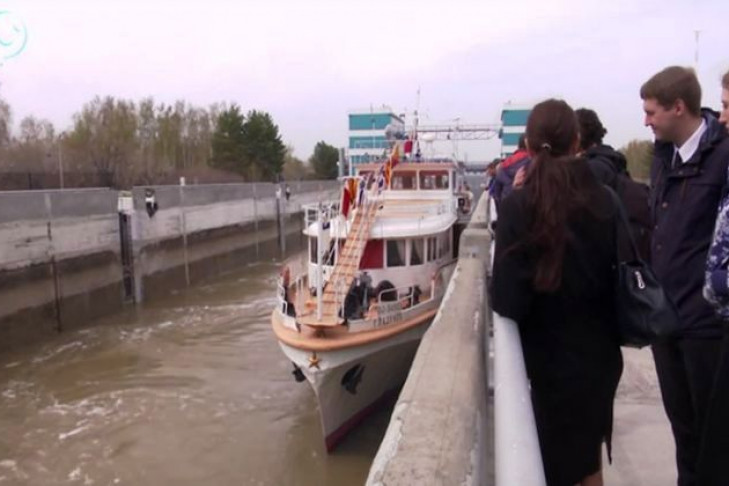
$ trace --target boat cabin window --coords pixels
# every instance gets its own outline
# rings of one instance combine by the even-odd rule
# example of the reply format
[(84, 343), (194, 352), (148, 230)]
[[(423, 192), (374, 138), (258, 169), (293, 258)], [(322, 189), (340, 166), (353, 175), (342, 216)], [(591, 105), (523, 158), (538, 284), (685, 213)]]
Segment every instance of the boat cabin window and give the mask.
[(424, 239), (414, 239), (410, 240), (411, 244), (410, 255), (410, 265), (420, 265), (423, 263), (424, 253)]
[(383, 268), (384, 252), (383, 239), (373, 239), (367, 241), (360, 263), (360, 269), (378, 269)]
[(449, 175), (448, 171), (420, 171), (420, 189), (429, 190), (441, 190), (449, 188)]
[(315, 237), (309, 237), (309, 246), (310, 262), (316, 264), (317, 262), (317, 238)]
[(406, 246), (407, 240), (387, 240), (387, 267), (393, 267), (404, 266), (406, 261)]
[(401, 171), (393, 173), (392, 178), (391, 185), (391, 189), (396, 190), (412, 190), (416, 188), (416, 173), (413, 171)]
[(436, 258), (437, 253), (436, 252), (437, 247), (436, 246), (436, 237), (431, 237), (427, 238), (427, 261), (434, 261)]

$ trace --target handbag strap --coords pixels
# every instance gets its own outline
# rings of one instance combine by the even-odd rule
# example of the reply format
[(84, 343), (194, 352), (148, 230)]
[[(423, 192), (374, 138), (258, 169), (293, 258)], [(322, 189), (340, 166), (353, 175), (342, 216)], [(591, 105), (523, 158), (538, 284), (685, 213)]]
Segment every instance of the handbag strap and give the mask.
[[(617, 232), (617, 242), (621, 242), (621, 237), (629, 242), (629, 247), (631, 251), (631, 261), (642, 261), (639, 255), (636, 244), (631, 233), (627, 215), (623, 204), (616, 192), (610, 187), (606, 185), (603, 185), (609, 194), (617, 210), (617, 224), (616, 228)], [(618, 255), (620, 252), (620, 246), (618, 243)]]

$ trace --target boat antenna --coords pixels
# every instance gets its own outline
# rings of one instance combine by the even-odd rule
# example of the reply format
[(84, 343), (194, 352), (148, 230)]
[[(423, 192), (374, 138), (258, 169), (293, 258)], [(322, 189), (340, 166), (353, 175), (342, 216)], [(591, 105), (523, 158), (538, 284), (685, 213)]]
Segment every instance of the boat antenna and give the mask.
[(416, 148), (415, 154), (420, 153), (420, 141), (418, 135), (419, 110), (420, 104), (420, 87), (419, 85), (417, 91), (416, 108), (414, 114), (414, 132), (413, 137), (415, 141), (415, 150)]

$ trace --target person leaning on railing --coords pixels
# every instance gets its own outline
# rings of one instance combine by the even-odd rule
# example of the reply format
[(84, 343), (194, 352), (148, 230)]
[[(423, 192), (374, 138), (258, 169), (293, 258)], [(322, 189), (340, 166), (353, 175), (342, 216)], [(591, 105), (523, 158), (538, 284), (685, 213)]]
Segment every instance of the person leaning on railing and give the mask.
[(608, 190), (599, 183), (584, 160), (574, 156), (578, 149), (578, 123), (574, 112), (565, 101), (551, 99), (535, 105), (527, 122), (526, 143), (532, 161), (521, 188), (513, 191), (500, 202), (493, 270), (492, 302), (494, 312), (517, 322), (520, 331), (546, 479), (549, 486), (601, 485), (601, 445), (606, 442), (610, 453), (613, 402), (622, 367), (622, 358), (614, 322), (613, 294), (614, 266), (617, 260), (616, 237), (616, 207)]

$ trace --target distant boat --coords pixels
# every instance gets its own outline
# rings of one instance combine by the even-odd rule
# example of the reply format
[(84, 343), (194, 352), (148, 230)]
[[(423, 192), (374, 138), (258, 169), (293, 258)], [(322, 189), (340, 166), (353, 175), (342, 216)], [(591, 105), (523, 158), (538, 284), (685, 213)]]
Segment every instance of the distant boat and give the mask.
[(358, 165), (356, 176), (344, 179), (341, 201), (305, 207), (305, 229), (309, 250), (304, 257), (286, 262), (279, 280), (277, 305), (272, 315), (272, 327), (284, 353), (292, 363), (297, 381), (308, 380), (317, 398), (327, 451), (331, 451), (351, 429), (390, 397), (397, 395), (406, 378), (419, 343), (438, 309), (456, 262), (460, 224), (470, 207), (456, 189), (458, 165), (452, 162), (430, 163), (399, 162), (392, 156), (383, 163)]

